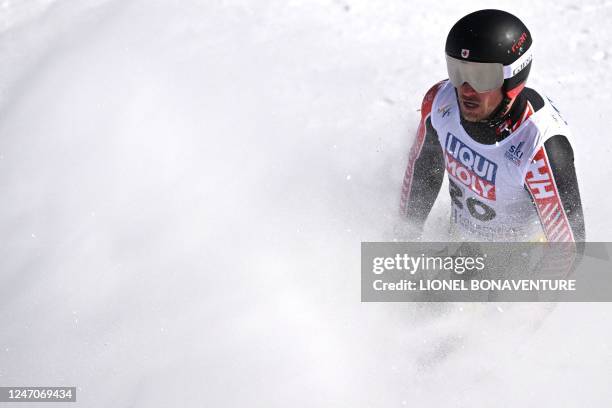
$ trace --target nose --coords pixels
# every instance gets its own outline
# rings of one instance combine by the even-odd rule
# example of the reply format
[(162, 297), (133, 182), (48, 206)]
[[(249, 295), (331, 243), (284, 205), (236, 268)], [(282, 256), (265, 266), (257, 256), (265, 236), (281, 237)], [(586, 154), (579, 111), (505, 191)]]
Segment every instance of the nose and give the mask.
[(461, 94), (465, 96), (472, 96), (477, 95), (477, 93), (475, 89), (471, 87), (469, 83), (465, 82), (461, 85), (460, 90)]

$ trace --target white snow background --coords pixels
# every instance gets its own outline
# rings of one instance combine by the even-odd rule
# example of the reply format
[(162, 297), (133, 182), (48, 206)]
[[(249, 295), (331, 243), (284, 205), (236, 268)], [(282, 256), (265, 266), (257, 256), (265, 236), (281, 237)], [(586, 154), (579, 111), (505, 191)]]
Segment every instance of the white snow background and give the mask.
[[(53, 385), (78, 386), (78, 402), (69, 407), (442, 407), (603, 407), (612, 405), (612, 313), (608, 304), (360, 304), (360, 241), (388, 240), (396, 222), (400, 187), (409, 148), (417, 128), (421, 98), (432, 84), (445, 77), (443, 46), (449, 27), (463, 15), (480, 8), (500, 7), (521, 16), (534, 37), (536, 54), (530, 83), (553, 99), (575, 131), (575, 153), (589, 240), (611, 240), (611, 105), (609, 78), (612, 71), (611, 1), (475, 2), (336, 1), (2, 0), (0, 8), (0, 386)], [(443, 240), (449, 205), (445, 186), (426, 229), (430, 238)]]

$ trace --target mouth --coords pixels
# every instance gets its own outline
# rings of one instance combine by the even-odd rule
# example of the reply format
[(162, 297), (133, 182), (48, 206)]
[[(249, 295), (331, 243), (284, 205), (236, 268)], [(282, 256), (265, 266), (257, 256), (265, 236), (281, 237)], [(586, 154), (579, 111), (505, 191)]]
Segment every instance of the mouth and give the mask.
[(475, 101), (467, 100), (463, 99), (461, 102), (464, 108), (468, 110), (473, 110), (477, 109), (480, 105), (479, 103)]

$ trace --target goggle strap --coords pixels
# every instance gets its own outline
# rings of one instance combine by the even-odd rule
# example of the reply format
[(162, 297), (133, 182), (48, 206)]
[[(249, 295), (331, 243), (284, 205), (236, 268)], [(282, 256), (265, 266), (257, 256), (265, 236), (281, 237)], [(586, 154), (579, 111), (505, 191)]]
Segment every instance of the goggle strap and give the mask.
[(512, 64), (503, 66), (504, 79), (512, 78), (525, 68), (526, 68), (533, 58), (533, 53), (531, 47), (527, 52), (520, 57), (514, 62)]

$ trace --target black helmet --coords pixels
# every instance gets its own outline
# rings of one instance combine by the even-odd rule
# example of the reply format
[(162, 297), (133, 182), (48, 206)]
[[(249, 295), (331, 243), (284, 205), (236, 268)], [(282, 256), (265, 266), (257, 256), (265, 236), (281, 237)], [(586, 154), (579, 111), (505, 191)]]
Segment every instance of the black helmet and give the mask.
[[(517, 17), (505, 11), (489, 9), (474, 12), (463, 17), (451, 28), (446, 41), (445, 50), (449, 64), (449, 76), (454, 85), (463, 79), (458, 71), (452, 72), (451, 64), (459, 61), (485, 63), (489, 64), (476, 64), (481, 73), (486, 66), (496, 67), (498, 77), (503, 71), (503, 79), (497, 78), (498, 86), (502, 86), (503, 91), (510, 100), (514, 99), (523, 88), (528, 77), (532, 60), (532, 39), (529, 30)], [(489, 78), (482, 79), (484, 75), (471, 73), (472, 77), (491, 84), (493, 73), (490, 69)]]

